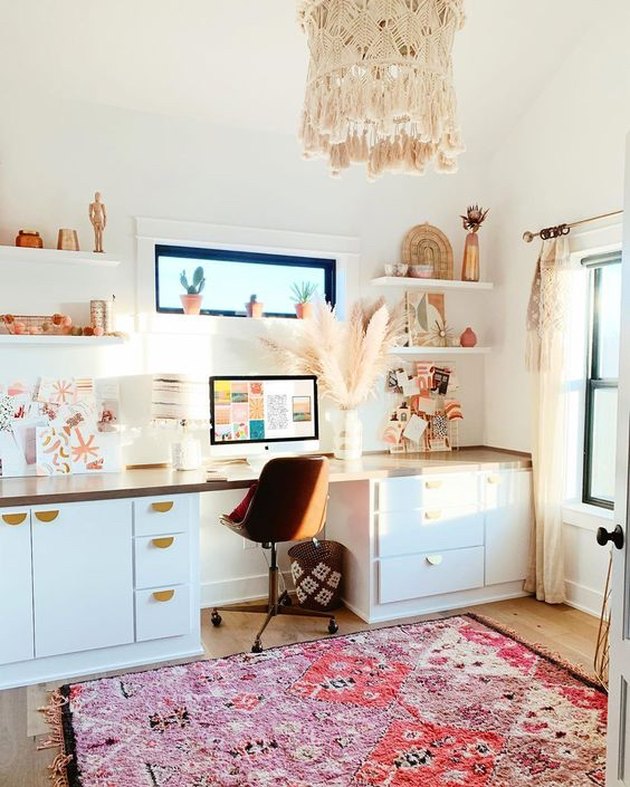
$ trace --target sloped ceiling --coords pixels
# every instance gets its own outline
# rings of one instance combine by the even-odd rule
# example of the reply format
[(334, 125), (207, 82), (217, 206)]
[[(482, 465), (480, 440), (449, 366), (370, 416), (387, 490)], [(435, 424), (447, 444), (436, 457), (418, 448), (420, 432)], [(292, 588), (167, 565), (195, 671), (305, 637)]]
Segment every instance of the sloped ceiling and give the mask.
[[(295, 0), (111, 0), (101, 3), (78, 0), (21, 0), (4, 3), (0, 33), (0, 86), (133, 109), (202, 118), (218, 124), (294, 134), (300, 110), (307, 59), (305, 41), (297, 25)], [(520, 0), (466, 0), (467, 26), (456, 38), (455, 74), (463, 133), (469, 151), (479, 156), (492, 152), (521, 117), (544, 84), (594, 23), (602, 19), (604, 11), (625, 0)], [(597, 4), (599, 15), (595, 20), (592, 11)]]

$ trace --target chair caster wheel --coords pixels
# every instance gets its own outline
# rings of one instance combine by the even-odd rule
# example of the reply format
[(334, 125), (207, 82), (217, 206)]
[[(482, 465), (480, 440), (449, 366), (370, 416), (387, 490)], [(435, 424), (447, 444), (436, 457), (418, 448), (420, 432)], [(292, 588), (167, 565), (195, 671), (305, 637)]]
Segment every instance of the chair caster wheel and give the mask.
[(333, 634), (337, 633), (339, 628), (337, 623), (335, 619), (331, 618), (328, 625), (328, 632), (329, 634)]
[(288, 607), (292, 606), (293, 602), (292, 598), (288, 594), (284, 594), (280, 600), (280, 604), (283, 606)]
[(251, 652), (254, 653), (259, 653), (263, 652), (262, 642), (261, 644), (260, 640), (256, 640), (254, 644), (252, 645)]
[(218, 627), (221, 623), (222, 622), (222, 618), (220, 614), (216, 611), (211, 612), (211, 622), (214, 627)]

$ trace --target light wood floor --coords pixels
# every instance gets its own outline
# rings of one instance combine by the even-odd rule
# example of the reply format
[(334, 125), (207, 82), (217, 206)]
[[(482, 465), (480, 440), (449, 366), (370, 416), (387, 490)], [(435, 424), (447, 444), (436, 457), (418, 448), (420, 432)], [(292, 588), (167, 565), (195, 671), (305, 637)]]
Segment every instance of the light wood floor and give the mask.
[[(37, 751), (37, 742), (46, 732), (42, 717), (36, 710), (45, 703), (47, 691), (54, 688), (55, 684), (34, 686), (0, 692), (0, 787), (50, 787), (47, 775), (47, 767), (55, 753), (51, 750)], [(597, 629), (597, 619), (564, 605), (550, 606), (528, 598), (514, 600), (477, 606), (469, 610), (489, 617), (513, 629), (529, 641), (542, 643), (575, 664), (591, 670)], [(224, 621), (220, 628), (211, 626), (209, 610), (202, 613), (202, 638), (208, 659), (250, 650), (260, 617), (241, 613), (222, 613)], [(264, 647), (320, 638), (326, 630), (326, 621), (285, 616), (272, 621), (263, 638)], [(344, 608), (336, 612), (341, 634), (372, 628)], [(440, 617), (455, 614), (451, 611), (442, 615), (433, 615), (408, 619), (415, 620)]]

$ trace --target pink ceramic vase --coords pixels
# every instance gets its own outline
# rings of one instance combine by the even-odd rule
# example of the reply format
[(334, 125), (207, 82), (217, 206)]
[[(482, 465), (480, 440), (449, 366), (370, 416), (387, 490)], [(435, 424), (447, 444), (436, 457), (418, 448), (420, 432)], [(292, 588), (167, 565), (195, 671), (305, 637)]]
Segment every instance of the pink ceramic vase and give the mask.
[(467, 327), (461, 335), (460, 338), (460, 346), (469, 348), (476, 346), (477, 342), (477, 337), (471, 327)]

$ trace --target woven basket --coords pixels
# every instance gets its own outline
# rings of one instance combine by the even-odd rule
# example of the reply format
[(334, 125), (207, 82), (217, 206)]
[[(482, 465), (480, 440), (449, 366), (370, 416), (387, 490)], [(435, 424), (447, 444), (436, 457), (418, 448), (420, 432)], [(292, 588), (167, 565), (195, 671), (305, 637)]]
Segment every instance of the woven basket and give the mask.
[(291, 564), (291, 572), (300, 606), (317, 611), (328, 611), (340, 607), (342, 584), (343, 545), (334, 541), (318, 541), (311, 540), (293, 545), (288, 551)]

